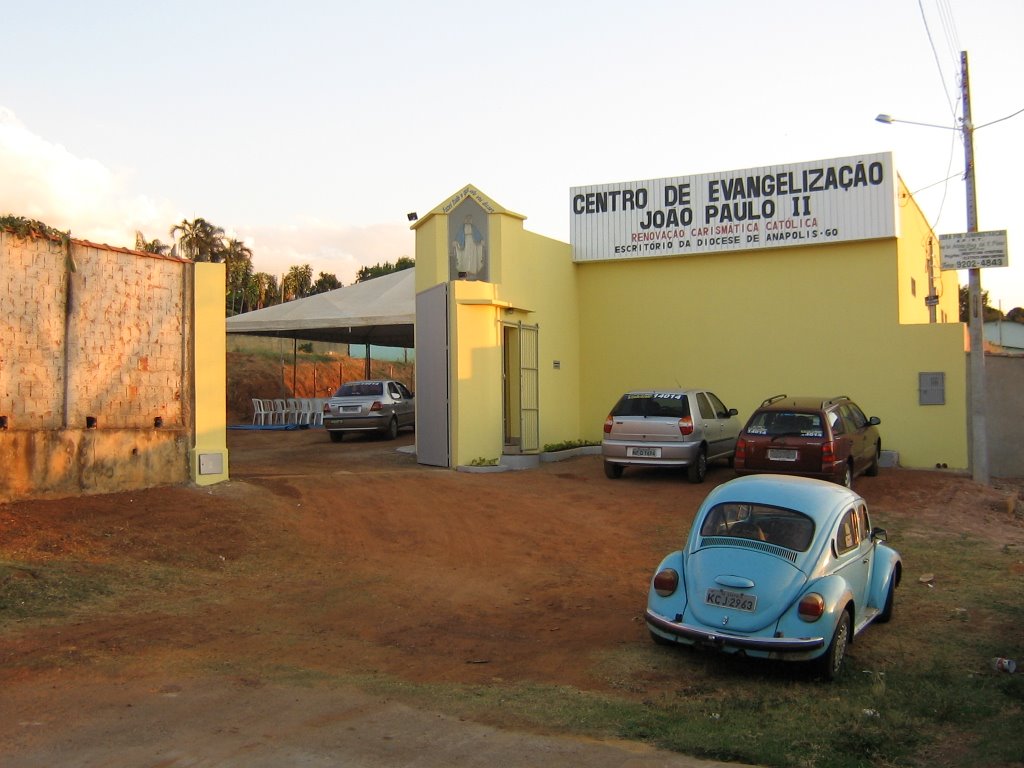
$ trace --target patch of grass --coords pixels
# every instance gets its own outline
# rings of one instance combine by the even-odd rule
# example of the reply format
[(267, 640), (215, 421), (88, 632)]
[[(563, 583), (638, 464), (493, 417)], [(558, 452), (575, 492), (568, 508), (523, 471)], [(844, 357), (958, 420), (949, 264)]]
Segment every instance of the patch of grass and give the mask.
[(111, 574), (103, 568), (81, 563), (59, 562), (40, 564), (0, 561), (0, 619), (51, 618), (64, 616), (80, 606), (111, 594)]

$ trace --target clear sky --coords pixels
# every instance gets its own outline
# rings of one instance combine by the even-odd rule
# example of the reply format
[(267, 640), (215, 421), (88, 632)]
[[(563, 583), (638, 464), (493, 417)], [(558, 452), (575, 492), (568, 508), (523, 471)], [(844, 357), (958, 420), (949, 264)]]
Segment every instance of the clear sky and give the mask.
[[(527, 229), (568, 241), (570, 187), (668, 177), (892, 151), (896, 167), (939, 234), (965, 231), (964, 154), (958, 130), (876, 123), (876, 114), (955, 127), (959, 116), (959, 50), (969, 52), (973, 123), (980, 126), (1024, 109), (1024, 4), (1019, 0), (861, 0), (855, 3), (748, 0), (581, 0), (486, 3), (457, 0), (366, 2), (315, 0), (185, 0), (154, 3), (122, 0), (3, 2), (0, 31), (0, 212), (35, 218), (84, 239), (132, 247), (135, 229), (168, 243), (170, 226), (184, 219), (205, 218), (251, 246), (256, 270), (281, 274), (301, 263), (351, 284), (359, 267), (415, 254), (406, 213), (428, 211), (469, 183), (526, 219)], [(975, 131), (979, 229), (1008, 229), (1011, 268), (983, 270), (982, 286), (1005, 311), (1024, 304), (1024, 235), (1019, 228), (1024, 160), (1024, 114)]]

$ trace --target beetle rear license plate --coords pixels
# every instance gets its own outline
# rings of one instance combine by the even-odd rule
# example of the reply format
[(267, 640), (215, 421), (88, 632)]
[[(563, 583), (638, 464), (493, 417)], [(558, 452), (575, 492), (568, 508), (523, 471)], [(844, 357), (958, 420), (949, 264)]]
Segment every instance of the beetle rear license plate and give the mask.
[(708, 589), (706, 593), (705, 600), (707, 604), (744, 611), (751, 612), (755, 611), (757, 599), (756, 596), (722, 589)]
[(794, 449), (769, 449), (767, 453), (769, 459), (777, 461), (788, 461), (792, 462), (797, 460), (797, 451)]
[(657, 447), (640, 447), (632, 446), (627, 448), (627, 457), (638, 458), (661, 458), (661, 449)]

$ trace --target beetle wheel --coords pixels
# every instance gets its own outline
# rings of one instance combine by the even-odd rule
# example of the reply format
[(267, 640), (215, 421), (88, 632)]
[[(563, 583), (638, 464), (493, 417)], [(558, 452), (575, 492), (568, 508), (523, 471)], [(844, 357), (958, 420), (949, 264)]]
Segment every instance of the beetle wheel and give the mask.
[(838, 677), (842, 669), (847, 647), (850, 641), (851, 623), (849, 610), (844, 609), (827, 650), (819, 659), (820, 670), (826, 680), (833, 681)]

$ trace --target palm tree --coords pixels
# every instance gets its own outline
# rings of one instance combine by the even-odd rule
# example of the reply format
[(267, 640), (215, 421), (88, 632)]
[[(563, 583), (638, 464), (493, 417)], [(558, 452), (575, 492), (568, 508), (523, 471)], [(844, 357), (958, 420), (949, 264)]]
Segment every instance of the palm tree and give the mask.
[(173, 226), (170, 231), (172, 238), (177, 238), (177, 246), (179, 255), (197, 262), (220, 262), (224, 260), (224, 230), (214, 225), (202, 218), (197, 218), (192, 221), (184, 220), (179, 224)]
[(265, 272), (256, 272), (253, 277), (253, 283), (256, 289), (255, 309), (261, 309), (273, 303), (277, 300), (278, 288), (276, 276), (270, 274)]
[(241, 241), (231, 237), (224, 243), (222, 252), (226, 265), (226, 276), (230, 301), (230, 313), (234, 316), (236, 298), (241, 297), (242, 301), (242, 310), (244, 310), (247, 287), (253, 276), (252, 250)]
[(284, 277), (282, 283), (282, 300), (287, 301), (294, 299), (301, 298), (309, 295), (312, 287), (312, 270), (309, 264), (298, 266), (292, 266)]
[(153, 253), (161, 255), (165, 255), (170, 252), (172, 246), (162, 243), (158, 238), (148, 242), (142, 232), (137, 230), (135, 233), (135, 250), (144, 252)]

